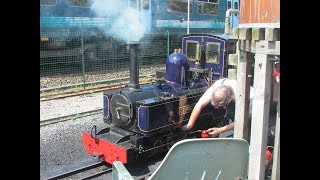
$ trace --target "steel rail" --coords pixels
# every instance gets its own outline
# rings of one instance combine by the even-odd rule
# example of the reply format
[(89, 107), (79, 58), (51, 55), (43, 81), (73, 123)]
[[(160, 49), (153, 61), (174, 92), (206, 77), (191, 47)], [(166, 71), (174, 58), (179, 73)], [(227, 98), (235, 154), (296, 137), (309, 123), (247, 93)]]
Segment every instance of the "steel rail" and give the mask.
[[(123, 82), (121, 83), (109, 85), (106, 85), (98, 87), (89, 88), (81, 90), (78, 91), (80, 92), (67, 92), (61, 93), (57, 95), (48, 95), (40, 97), (40, 101), (46, 101), (51, 100), (64, 98), (69, 97), (82, 95), (86, 94), (90, 94), (107, 90), (114, 90), (122, 87), (127, 84), (129, 83), (127, 82)], [(151, 79), (144, 79), (146, 80), (141, 79), (139, 84), (142, 85), (147, 84), (154, 81)]]
[(60, 122), (71, 120), (75, 120), (75, 119), (84, 117), (93, 115), (102, 113), (103, 112), (103, 108), (99, 108), (99, 109), (88, 111), (77, 113), (69, 115), (58, 117), (53, 118), (44, 120), (40, 120), (40, 127), (45, 126), (50, 124), (54, 124)]
[(94, 93), (99, 92), (106, 90), (111, 90), (116, 89), (121, 87), (121, 85), (119, 84), (115, 85), (110, 85), (101, 87), (91, 88), (89, 89), (81, 90), (78, 92), (69, 92), (61, 93), (57, 95), (50, 95), (42, 97), (40, 97), (40, 101), (45, 101), (59, 99), (69, 97), (82, 95)]
[[(88, 170), (93, 169), (97, 167), (105, 165), (105, 162), (95, 162), (95, 163), (81, 167), (58, 175), (47, 178), (46, 180), (55, 180), (64, 178), (80, 173)], [(112, 168), (110, 168), (103, 171), (105, 173), (112, 171)]]
[(109, 169), (104, 169), (99, 172), (89, 175), (78, 180), (86, 180), (101, 176), (102, 175), (112, 171), (112, 168), (107, 168)]

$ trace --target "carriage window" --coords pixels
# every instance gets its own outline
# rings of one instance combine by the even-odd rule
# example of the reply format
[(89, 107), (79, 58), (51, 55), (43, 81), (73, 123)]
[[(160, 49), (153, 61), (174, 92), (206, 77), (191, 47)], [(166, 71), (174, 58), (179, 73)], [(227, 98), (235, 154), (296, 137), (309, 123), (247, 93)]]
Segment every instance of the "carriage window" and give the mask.
[(149, 8), (149, 0), (143, 0), (143, 8), (144, 10), (148, 10)]
[(56, 5), (57, 1), (58, 0), (40, 0), (40, 5)]
[(206, 63), (220, 64), (219, 63), (220, 51), (220, 43), (213, 43), (211, 42), (206, 44)]
[(234, 9), (238, 9), (238, 2), (235, 2), (234, 5)]
[(188, 57), (190, 61), (195, 61), (196, 53), (196, 48), (198, 43), (199, 45), (199, 42), (197, 41), (186, 41), (186, 51), (187, 57)]
[(218, 7), (219, 1), (217, 0), (198, 0), (198, 12), (199, 14), (203, 14), (218, 15)]
[[(167, 7), (168, 12), (173, 12), (188, 13), (188, 0), (167, 0), (168, 8)], [(191, 0), (190, 1), (190, 7), (189, 9), (191, 14), (193, 9), (193, 7), (192, 9), (193, 5), (193, 1)]]
[(130, 0), (130, 7), (136, 9), (137, 9), (137, 0)]
[(226, 9), (231, 9), (231, 3), (232, 2), (228, 1), (228, 8)]
[(68, 5), (71, 7), (73, 6), (80, 7), (91, 7), (93, 1), (91, 0), (66, 0)]

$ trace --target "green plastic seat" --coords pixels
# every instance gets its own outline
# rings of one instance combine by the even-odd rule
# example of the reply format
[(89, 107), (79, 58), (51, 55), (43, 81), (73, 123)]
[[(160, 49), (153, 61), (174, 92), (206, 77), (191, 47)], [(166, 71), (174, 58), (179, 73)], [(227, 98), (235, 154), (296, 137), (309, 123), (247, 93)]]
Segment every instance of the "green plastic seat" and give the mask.
[[(173, 145), (161, 163), (148, 180), (198, 180), (222, 180), (247, 179), (249, 155), (249, 144), (244, 139), (228, 138), (200, 138), (198, 139), (187, 139), (180, 141)], [(127, 172), (125, 166), (123, 166), (121, 162), (118, 161), (113, 163), (113, 179), (116, 180), (124, 179), (128, 180), (133, 179), (129, 172)]]

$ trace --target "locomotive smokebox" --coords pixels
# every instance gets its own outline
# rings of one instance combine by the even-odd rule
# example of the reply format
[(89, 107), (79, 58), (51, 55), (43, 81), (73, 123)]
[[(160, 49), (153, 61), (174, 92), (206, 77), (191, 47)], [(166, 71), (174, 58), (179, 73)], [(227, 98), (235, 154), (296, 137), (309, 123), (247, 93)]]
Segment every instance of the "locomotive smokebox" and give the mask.
[(130, 79), (129, 88), (133, 89), (134, 90), (138, 90), (140, 89), (139, 82), (139, 64), (138, 57), (140, 42), (136, 41), (132, 41), (128, 43), (129, 45), (130, 63)]

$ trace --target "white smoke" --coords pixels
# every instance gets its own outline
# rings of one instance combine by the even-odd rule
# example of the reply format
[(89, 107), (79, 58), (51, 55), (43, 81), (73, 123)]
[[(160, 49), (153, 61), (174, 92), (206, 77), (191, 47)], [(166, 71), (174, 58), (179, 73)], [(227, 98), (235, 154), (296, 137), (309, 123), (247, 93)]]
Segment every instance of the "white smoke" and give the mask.
[(128, 10), (124, 11), (123, 15), (119, 17), (115, 23), (113, 25), (111, 29), (108, 33), (115, 37), (119, 39), (123, 39), (125, 42), (134, 41), (138, 41), (143, 37), (145, 30), (144, 26), (141, 23), (139, 19), (139, 12), (133, 9), (126, 9)]
[(138, 41), (144, 36), (145, 28), (141, 21), (140, 16), (140, 12), (134, 8), (128, 7), (128, 2), (119, 0), (114, 1), (106, 0), (95, 0), (92, 5), (91, 8), (96, 14), (99, 17), (107, 18), (111, 20), (112, 19), (111, 29), (104, 29), (105, 33), (117, 39), (122, 40), (126, 42), (133, 41)]
[(96, 13), (98, 17), (105, 17), (118, 16), (121, 12), (120, 10), (124, 9), (122, 8), (128, 6), (128, 2), (127, 1), (119, 0), (114, 1), (112, 0), (93, 0), (91, 7), (92, 10)]

